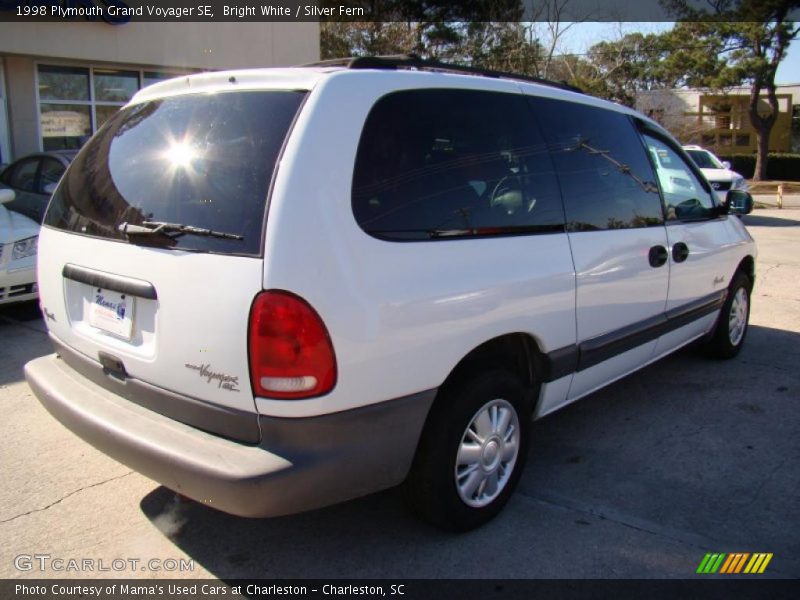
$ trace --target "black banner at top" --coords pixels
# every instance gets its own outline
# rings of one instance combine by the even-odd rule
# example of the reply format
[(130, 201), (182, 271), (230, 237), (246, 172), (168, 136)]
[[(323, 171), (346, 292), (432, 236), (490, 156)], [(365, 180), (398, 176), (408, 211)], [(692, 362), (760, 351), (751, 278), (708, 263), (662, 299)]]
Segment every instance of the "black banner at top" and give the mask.
[[(24, 23), (88, 20), (120, 25), (135, 21), (150, 22), (300, 22), (304, 21), (443, 22), (555, 22), (609, 22), (674, 21), (689, 14), (696, 20), (714, 19), (741, 20), (741, 12), (730, 11), (722, 15), (713, 12), (714, 3), (703, 0), (392, 0), (0, 0), (0, 20)], [(730, 8), (752, 0), (723, 4)]]

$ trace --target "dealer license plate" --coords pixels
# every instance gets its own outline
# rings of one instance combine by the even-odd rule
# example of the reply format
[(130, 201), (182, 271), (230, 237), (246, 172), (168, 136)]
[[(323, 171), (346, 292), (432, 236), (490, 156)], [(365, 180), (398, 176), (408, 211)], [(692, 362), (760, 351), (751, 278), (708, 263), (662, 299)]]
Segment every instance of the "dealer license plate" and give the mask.
[(89, 324), (104, 331), (126, 339), (131, 339), (135, 302), (135, 298), (129, 295), (104, 289), (94, 288), (89, 307)]

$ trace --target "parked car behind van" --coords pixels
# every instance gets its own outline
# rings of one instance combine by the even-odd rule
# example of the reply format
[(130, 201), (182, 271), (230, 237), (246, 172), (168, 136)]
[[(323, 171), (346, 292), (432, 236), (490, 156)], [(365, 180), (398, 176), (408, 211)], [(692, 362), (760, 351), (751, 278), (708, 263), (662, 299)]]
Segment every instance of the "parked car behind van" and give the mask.
[(732, 170), (730, 162), (721, 160), (710, 151), (697, 145), (688, 145), (683, 147), (691, 159), (699, 168), (713, 189), (719, 193), (724, 198), (728, 190), (739, 190), (748, 191), (749, 187), (745, 178), (737, 172)]
[(4, 187), (13, 190), (15, 194), (14, 200), (6, 204), (7, 208), (25, 216), (41, 224), (49, 200), (58, 183), (77, 151), (71, 150), (35, 153), (21, 158), (0, 170), (0, 190)]
[[(95, 135), (76, 157), (56, 191), (41, 230), (39, 254), (41, 301), (56, 354), (29, 362), (25, 373), (37, 397), (58, 420), (99, 449), (173, 490), (224, 511), (250, 517), (282, 515), (325, 506), (403, 483), (412, 510), (438, 526), (459, 531), (479, 526), (498, 513), (514, 490), (529, 452), (531, 419), (540, 418), (696, 340), (720, 358), (735, 357), (746, 339), (756, 249), (743, 224), (729, 213), (750, 211), (753, 199), (742, 191), (721, 204), (679, 144), (660, 125), (633, 111), (550, 83), (507, 74), (484, 73), (410, 58), (349, 59), (300, 68), (207, 73), (160, 83), (141, 91)], [(670, 169), (692, 185), (664, 188), (655, 155), (669, 158)]]
[(35, 270), (39, 225), (25, 216), (5, 207), (14, 202), (15, 195), (12, 190), (0, 188), (0, 305), (33, 300), (37, 297), (36, 275)]

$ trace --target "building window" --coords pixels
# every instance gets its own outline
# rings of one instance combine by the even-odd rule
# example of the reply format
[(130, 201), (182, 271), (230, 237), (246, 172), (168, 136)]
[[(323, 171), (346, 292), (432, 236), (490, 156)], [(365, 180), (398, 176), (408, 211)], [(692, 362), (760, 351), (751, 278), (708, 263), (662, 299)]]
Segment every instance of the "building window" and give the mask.
[(161, 72), (145, 71), (143, 74), (143, 88), (153, 84), (172, 78), (176, 76), (176, 74)]
[(94, 82), (94, 99), (99, 102), (109, 102), (124, 103), (131, 99), (134, 94), (139, 90), (139, 73), (135, 71), (103, 70), (95, 69), (93, 78)]
[(181, 75), (177, 73), (66, 66), (38, 65), (38, 78), (40, 130), (43, 150), (79, 149), (112, 115), (129, 101), (138, 90), (148, 85)]
[(49, 103), (40, 103), (40, 128), (43, 141), (43, 150), (78, 149), (88, 138), (92, 133), (90, 106), (81, 104)]
[(40, 128), (44, 150), (78, 148), (91, 133), (90, 86), (90, 72), (87, 68), (39, 66)]
[(95, 109), (95, 129), (101, 127), (106, 120), (129, 101), (138, 90), (140, 78), (138, 71), (127, 71), (100, 69), (94, 69), (93, 74)]
[(712, 110), (714, 111), (715, 127), (717, 129), (731, 129), (732, 121), (731, 106), (727, 104), (723, 104), (719, 105), (713, 105)]
[(39, 66), (39, 94), (40, 100), (63, 101), (90, 101), (89, 84), (89, 68)]
[(739, 147), (750, 147), (750, 134), (736, 134), (735, 141), (735, 145)]

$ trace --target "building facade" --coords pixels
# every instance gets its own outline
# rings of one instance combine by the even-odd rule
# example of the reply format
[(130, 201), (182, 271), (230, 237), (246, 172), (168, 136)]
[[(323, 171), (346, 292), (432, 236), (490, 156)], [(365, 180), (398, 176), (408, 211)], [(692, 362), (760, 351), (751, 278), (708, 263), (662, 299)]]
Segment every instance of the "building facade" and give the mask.
[[(754, 154), (757, 150), (756, 133), (750, 122), (748, 113), (750, 88), (731, 88), (727, 93), (717, 93), (694, 89), (658, 90), (640, 93), (636, 100), (636, 109), (659, 122), (669, 130), (684, 144), (698, 144), (721, 155), (744, 154)], [(800, 152), (800, 84), (778, 85), (777, 93), (779, 112), (771, 133), (769, 147), (771, 152)], [(766, 101), (762, 99), (760, 110), (769, 110)]]
[(0, 164), (40, 150), (78, 148), (112, 114), (128, 101), (138, 89), (163, 79), (199, 71), (241, 68), (287, 66), (319, 60), (319, 23), (152, 23), (134, 22), (115, 26), (99, 20), (53, 23), (0, 23)]

